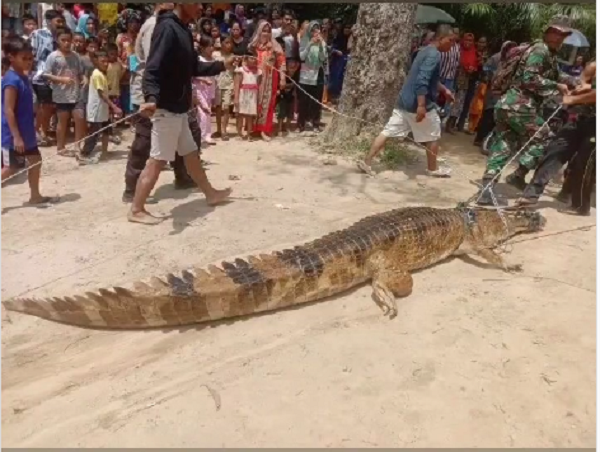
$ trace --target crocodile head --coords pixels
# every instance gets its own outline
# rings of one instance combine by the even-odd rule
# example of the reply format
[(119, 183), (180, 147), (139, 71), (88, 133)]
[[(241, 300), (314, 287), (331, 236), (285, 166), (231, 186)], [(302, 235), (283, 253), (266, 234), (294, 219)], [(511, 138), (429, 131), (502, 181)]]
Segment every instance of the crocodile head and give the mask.
[(547, 222), (546, 218), (542, 216), (540, 212), (524, 209), (518, 209), (520, 210), (508, 211), (504, 211), (503, 213), (508, 223), (509, 229), (512, 235), (520, 233), (527, 233), (536, 232), (542, 230)]
[(493, 246), (521, 233), (531, 233), (542, 230), (546, 223), (546, 220), (539, 212), (525, 209), (511, 210), (502, 210), (501, 215), (494, 209), (478, 208), (473, 211), (474, 226), (479, 231), (478, 235), (485, 245)]

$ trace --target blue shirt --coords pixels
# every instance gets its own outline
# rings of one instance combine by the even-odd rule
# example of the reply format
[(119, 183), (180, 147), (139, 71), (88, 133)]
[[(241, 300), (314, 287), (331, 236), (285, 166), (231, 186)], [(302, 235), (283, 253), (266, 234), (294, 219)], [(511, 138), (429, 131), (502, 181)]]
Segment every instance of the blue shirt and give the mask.
[(441, 52), (431, 44), (419, 51), (412, 64), (403, 86), (397, 103), (397, 107), (402, 110), (415, 114), (418, 106), (417, 96), (424, 95), (426, 99), (426, 108), (428, 112), (436, 107), (436, 100), (438, 96), (438, 85), (440, 81), (440, 70)]
[(7, 87), (14, 87), (17, 91), (17, 101), (15, 111), (17, 123), (19, 130), (25, 146), (25, 150), (31, 150), (37, 148), (37, 143), (35, 127), (35, 118), (33, 104), (33, 90), (30, 82), (27, 76), (18, 74), (10, 68), (2, 79), (2, 103), (1, 116), (2, 148), (13, 150), (14, 146), (13, 137), (5, 115), (5, 91)]

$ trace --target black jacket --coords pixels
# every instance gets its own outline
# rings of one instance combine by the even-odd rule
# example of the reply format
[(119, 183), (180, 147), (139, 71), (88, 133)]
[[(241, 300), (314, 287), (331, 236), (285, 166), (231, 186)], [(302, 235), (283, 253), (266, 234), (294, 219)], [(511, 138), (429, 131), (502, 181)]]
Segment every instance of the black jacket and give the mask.
[(214, 76), (225, 70), (224, 62), (199, 62), (197, 53), (194, 49), (192, 34), (188, 27), (171, 11), (164, 11), (158, 15), (156, 25), (152, 35), (151, 44), (143, 79), (142, 88), (146, 102), (156, 103), (158, 108), (174, 113), (186, 113), (192, 106), (192, 77)]

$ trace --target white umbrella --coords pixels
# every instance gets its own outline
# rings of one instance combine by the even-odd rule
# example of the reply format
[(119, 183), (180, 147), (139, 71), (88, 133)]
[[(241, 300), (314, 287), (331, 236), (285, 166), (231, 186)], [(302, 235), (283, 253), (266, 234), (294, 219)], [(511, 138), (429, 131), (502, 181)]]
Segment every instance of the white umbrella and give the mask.
[(563, 41), (563, 44), (581, 48), (590, 47), (589, 41), (587, 39), (584, 34), (577, 30), (573, 29), (571, 34)]

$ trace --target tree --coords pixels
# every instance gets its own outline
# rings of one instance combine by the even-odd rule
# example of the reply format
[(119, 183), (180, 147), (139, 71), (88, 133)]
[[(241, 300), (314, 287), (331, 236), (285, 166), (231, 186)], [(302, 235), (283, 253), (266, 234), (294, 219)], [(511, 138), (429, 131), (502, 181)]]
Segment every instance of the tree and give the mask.
[(359, 7), (356, 24), (353, 29), (352, 57), (347, 66), (339, 107), (340, 112), (363, 120), (350, 119), (340, 115), (334, 115), (333, 119), (323, 134), (323, 142), (330, 143), (349, 139), (358, 135), (368, 123), (382, 125), (386, 123), (397, 100), (399, 92), (405, 76), (405, 70), (410, 60), (412, 34), (417, 5), (410, 3), (362, 3)]
[(444, 3), (432, 5), (446, 11), (456, 19), (461, 30), (474, 33), (476, 37), (486, 36), (494, 49), (498, 50), (504, 40), (512, 40), (520, 43), (541, 37), (544, 28), (553, 15), (564, 14), (572, 19), (574, 27), (581, 31), (589, 40), (593, 49), (595, 47), (596, 11), (596, 3), (576, 4), (564, 4), (556, 3), (552, 4), (532, 3), (485, 3)]

